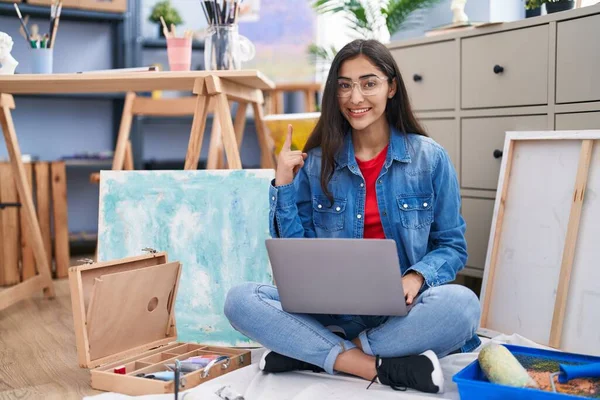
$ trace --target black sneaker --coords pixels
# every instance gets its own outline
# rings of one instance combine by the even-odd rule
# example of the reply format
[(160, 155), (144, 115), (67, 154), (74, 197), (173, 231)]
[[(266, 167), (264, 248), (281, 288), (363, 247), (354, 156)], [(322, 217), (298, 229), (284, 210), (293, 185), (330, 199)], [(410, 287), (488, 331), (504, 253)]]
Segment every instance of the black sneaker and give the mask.
[(382, 358), (376, 357), (376, 364), (377, 376), (373, 378), (371, 384), (377, 380), (382, 384), (390, 386), (395, 390), (405, 390), (409, 388), (428, 393), (443, 393), (444, 379), (441, 367), (438, 359), (436, 355), (433, 351), (429, 350), (419, 355), (391, 358)]
[(263, 355), (259, 363), (259, 367), (262, 371), (270, 373), (276, 373), (293, 371), (306, 370), (316, 372), (324, 372), (324, 369), (314, 365), (292, 358), (283, 355), (272, 351), (266, 351)]
[[(259, 368), (264, 372), (273, 373), (288, 372), (292, 371), (305, 370), (311, 371), (319, 373), (324, 372), (323, 368), (292, 358), (283, 355), (272, 351), (266, 351), (263, 355), (259, 364)], [(341, 338), (346, 339), (346, 333), (341, 327), (333, 326), (327, 326), (328, 329)]]

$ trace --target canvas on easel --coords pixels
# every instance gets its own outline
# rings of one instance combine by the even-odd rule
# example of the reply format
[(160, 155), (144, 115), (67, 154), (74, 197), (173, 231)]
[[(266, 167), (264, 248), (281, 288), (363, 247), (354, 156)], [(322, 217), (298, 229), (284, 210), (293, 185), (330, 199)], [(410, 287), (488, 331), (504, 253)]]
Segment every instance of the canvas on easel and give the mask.
[(98, 261), (124, 258), (138, 254), (145, 247), (168, 252), (171, 258), (179, 260), (183, 266), (176, 307), (177, 330), (180, 340), (220, 346), (254, 346), (254, 342), (232, 328), (223, 312), (226, 295), (231, 287), (245, 282), (272, 283), (272, 275), (264, 240), (269, 237), (269, 205), (268, 188), (274, 176), (274, 170), (255, 170), (146, 171), (101, 171), (98, 246)]
[(600, 355), (600, 320), (597, 315), (600, 304), (600, 274), (599, 261), (600, 213), (600, 130), (575, 131), (507, 132), (505, 142), (481, 294), (482, 304), (481, 327), (508, 334), (517, 333), (541, 344), (572, 352)]

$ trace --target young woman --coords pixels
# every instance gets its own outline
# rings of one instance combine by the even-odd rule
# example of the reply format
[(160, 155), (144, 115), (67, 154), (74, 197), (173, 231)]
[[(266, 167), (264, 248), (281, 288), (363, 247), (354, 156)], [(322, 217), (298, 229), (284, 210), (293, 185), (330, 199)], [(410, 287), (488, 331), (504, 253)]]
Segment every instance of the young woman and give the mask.
[(383, 44), (372, 40), (356, 40), (345, 46), (335, 57), (324, 89), (321, 116), (303, 151), (290, 151), (292, 132), (290, 125), (285, 144), (279, 156), (275, 179), (270, 188), (270, 229), (273, 237), (342, 238), (390, 238), (396, 241), (407, 304), (415, 303), (406, 317), (342, 315), (304, 315), (287, 313), (282, 310), (277, 289), (268, 285), (249, 283), (233, 288), (226, 298), (225, 314), (234, 328), (269, 349), (259, 364), (267, 372), (306, 370), (347, 373), (399, 389), (408, 387), (427, 392), (437, 393), (443, 390), (443, 378), (438, 358), (452, 353), (473, 351), (481, 343), (475, 333), (479, 323), (480, 305), (475, 293), (462, 286), (449, 284), (466, 261), (465, 223), (460, 213), (460, 195), (456, 174), (445, 150), (426, 135), (412, 113), (407, 93), (397, 65), (390, 52)]

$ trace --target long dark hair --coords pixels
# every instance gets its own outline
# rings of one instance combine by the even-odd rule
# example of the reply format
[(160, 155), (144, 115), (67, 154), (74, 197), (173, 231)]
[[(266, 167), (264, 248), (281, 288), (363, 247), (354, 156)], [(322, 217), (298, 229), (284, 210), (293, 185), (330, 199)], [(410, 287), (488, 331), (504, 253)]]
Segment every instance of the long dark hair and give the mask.
[(304, 153), (320, 146), (322, 152), (321, 175), (321, 188), (332, 203), (333, 199), (327, 185), (333, 175), (335, 167), (335, 156), (344, 143), (344, 137), (349, 130), (350, 126), (340, 110), (337, 95), (337, 82), (339, 70), (344, 61), (362, 55), (368, 57), (388, 78), (388, 83), (391, 84), (395, 80), (398, 87), (393, 97), (387, 101), (386, 110), (386, 116), (388, 123), (404, 134), (413, 133), (428, 136), (416, 119), (412, 111), (406, 89), (397, 64), (388, 48), (378, 41), (357, 39), (347, 44), (338, 52), (333, 61), (323, 92), (321, 114), (316, 126), (304, 146)]

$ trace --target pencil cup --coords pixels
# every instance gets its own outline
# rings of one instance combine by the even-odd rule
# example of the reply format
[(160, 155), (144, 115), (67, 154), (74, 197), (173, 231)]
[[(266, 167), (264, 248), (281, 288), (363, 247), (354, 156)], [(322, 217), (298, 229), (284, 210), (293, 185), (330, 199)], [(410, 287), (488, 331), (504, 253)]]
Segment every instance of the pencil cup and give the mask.
[(189, 71), (191, 66), (192, 38), (167, 38), (167, 52), (170, 70), (173, 71)]
[(237, 23), (236, 24), (224, 25), (211, 26), (207, 36), (205, 38), (204, 58), (206, 70), (237, 70), (241, 69), (241, 63), (253, 59), (255, 52), (254, 45), (244, 36), (239, 35)]
[(53, 49), (51, 48), (49, 49), (46, 48), (42, 49), (31, 49), (31, 68), (33, 74), (51, 74), (53, 71)]

